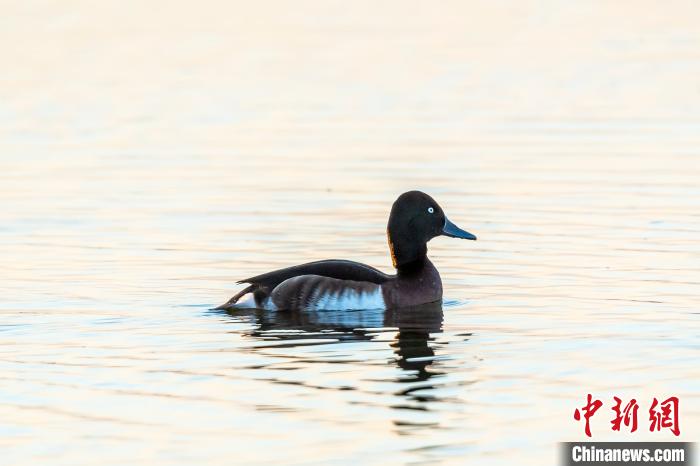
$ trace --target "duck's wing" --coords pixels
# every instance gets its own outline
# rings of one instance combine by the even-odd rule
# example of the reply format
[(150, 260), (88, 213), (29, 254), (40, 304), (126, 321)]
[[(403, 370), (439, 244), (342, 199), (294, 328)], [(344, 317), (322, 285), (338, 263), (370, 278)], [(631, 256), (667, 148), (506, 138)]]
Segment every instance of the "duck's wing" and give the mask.
[(303, 275), (314, 275), (342, 280), (349, 280), (363, 282), (369, 282), (380, 285), (392, 277), (391, 276), (365, 264), (346, 260), (338, 260), (333, 259), (313, 262), (276, 270), (263, 274), (238, 281), (237, 283), (246, 283), (257, 286), (255, 288), (271, 290), (284, 281), (290, 278)]
[(332, 259), (313, 262), (276, 270), (252, 277), (240, 280), (236, 283), (249, 285), (234, 296), (228, 301), (215, 309), (227, 309), (232, 307), (244, 296), (251, 293), (259, 300), (268, 297), (273, 290), (281, 283), (291, 278), (310, 275), (318, 278), (325, 277), (340, 280), (349, 280), (355, 282), (367, 282), (373, 284), (380, 285), (390, 279), (392, 276), (384, 273), (379, 270), (364, 264), (352, 261)]

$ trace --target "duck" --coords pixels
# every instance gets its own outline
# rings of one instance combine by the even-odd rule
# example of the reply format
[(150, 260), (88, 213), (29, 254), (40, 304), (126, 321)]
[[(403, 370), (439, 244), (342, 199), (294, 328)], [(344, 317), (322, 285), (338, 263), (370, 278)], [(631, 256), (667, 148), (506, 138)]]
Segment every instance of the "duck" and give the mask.
[(440, 206), (432, 197), (422, 191), (409, 191), (400, 195), (392, 205), (387, 226), (387, 237), (391, 261), (396, 273), (387, 274), (376, 268), (355, 261), (334, 259), (315, 261), (272, 271), (240, 280), (236, 284), (247, 285), (225, 303), (214, 309), (220, 310), (251, 309), (309, 311), (333, 310), (337, 311), (375, 309), (387, 310), (415, 306), (442, 301), (443, 289), (439, 272), (427, 256), (427, 243), (438, 235), (475, 241), (477, 236), (460, 228), (449, 220)]

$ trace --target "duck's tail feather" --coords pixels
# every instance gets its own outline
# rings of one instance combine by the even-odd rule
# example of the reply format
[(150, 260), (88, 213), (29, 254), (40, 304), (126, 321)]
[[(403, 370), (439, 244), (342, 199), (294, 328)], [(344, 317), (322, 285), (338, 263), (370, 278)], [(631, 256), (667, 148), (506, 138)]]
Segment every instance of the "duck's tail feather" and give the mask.
[(249, 293), (255, 292), (258, 288), (258, 284), (251, 284), (236, 294), (225, 303), (213, 309), (216, 310), (227, 310), (233, 308), (240, 298)]

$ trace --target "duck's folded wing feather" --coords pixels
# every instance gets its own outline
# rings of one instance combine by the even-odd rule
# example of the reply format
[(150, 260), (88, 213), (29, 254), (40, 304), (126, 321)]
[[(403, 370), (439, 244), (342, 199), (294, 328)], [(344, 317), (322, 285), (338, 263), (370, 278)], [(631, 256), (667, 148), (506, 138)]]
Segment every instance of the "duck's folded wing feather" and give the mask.
[(276, 270), (263, 274), (238, 281), (238, 283), (248, 283), (255, 286), (255, 288), (270, 291), (287, 279), (303, 275), (314, 275), (333, 278), (341, 280), (348, 280), (364, 282), (369, 282), (380, 285), (392, 277), (391, 276), (367, 265), (352, 261), (344, 260), (322, 260)]

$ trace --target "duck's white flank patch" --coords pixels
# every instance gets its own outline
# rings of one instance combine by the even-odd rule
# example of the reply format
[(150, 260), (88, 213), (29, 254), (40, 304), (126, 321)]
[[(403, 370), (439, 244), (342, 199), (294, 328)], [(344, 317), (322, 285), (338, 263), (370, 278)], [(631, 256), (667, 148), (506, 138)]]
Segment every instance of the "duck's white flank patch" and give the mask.
[(378, 285), (373, 291), (365, 292), (357, 292), (353, 290), (345, 289), (338, 292), (334, 292), (324, 293), (316, 296), (308, 306), (309, 310), (350, 310), (373, 309), (384, 309), (385, 305), (381, 289)]
[(248, 293), (242, 297), (237, 301), (235, 306), (241, 308), (255, 308), (257, 307), (253, 293)]
[(246, 295), (242, 296), (234, 306), (235, 308), (244, 309), (255, 309), (276, 310), (276, 307), (272, 301), (269, 297), (265, 299), (259, 304), (257, 304), (253, 293), (247, 293)]

